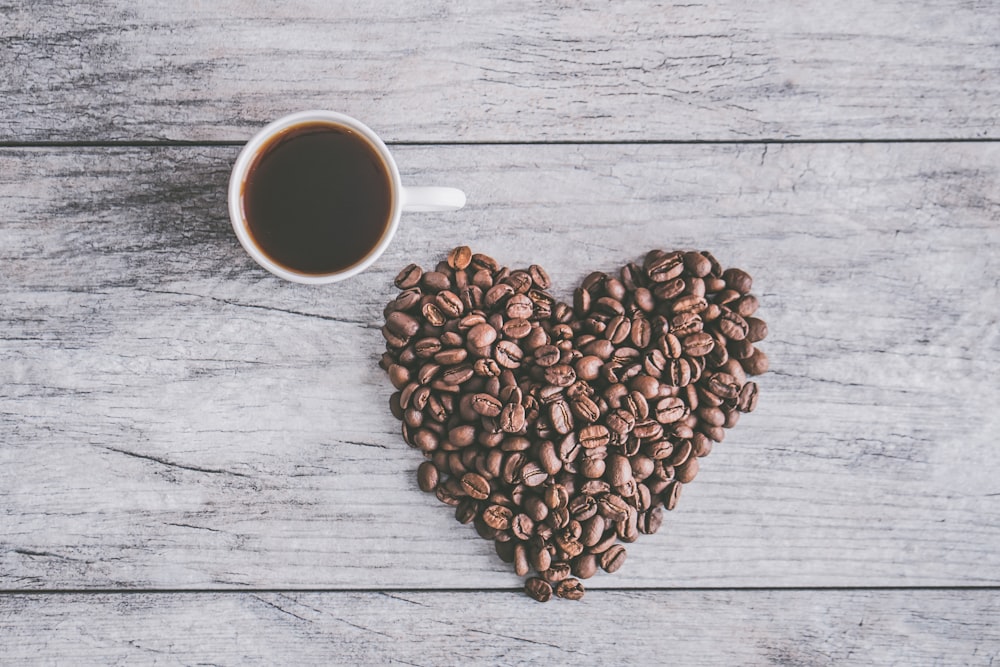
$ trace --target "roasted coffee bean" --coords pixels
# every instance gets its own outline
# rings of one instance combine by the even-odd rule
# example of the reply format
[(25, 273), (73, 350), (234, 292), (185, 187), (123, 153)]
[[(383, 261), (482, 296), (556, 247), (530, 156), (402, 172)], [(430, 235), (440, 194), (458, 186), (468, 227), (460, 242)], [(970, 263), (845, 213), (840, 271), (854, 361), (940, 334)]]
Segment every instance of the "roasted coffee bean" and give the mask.
[(547, 602), (551, 599), (553, 591), (551, 584), (540, 577), (531, 577), (526, 580), (524, 589), (527, 595), (539, 602)]
[(559, 387), (567, 387), (576, 381), (576, 374), (572, 367), (567, 364), (558, 363), (545, 369), (544, 378), (549, 384)]
[(564, 509), (568, 506), (569, 498), (569, 493), (565, 486), (560, 484), (556, 484), (546, 488), (543, 498), (546, 505), (550, 510), (555, 510)]
[(484, 500), (490, 496), (490, 482), (476, 473), (469, 472), (462, 476), (461, 481), (462, 488), (465, 493), (472, 498), (479, 500)]
[(607, 521), (614, 522), (623, 520), (628, 515), (628, 505), (622, 497), (616, 494), (609, 493), (604, 495), (598, 499), (598, 511)]
[(452, 269), (459, 270), (463, 270), (469, 267), (471, 263), (472, 257), (471, 249), (467, 246), (459, 246), (450, 251), (447, 258), (447, 263)]
[(730, 311), (724, 311), (719, 317), (716, 323), (720, 332), (728, 338), (735, 341), (743, 340), (746, 336), (749, 330), (749, 326), (745, 319), (737, 313)]
[(600, 417), (601, 411), (598, 405), (591, 399), (585, 395), (580, 395), (573, 398), (570, 402), (570, 408), (575, 417), (584, 423), (593, 423)]
[(464, 524), (470, 523), (475, 519), (478, 514), (479, 509), (477, 501), (472, 498), (462, 498), (456, 507), (455, 517), (458, 522)]
[(569, 577), (571, 573), (571, 567), (569, 563), (564, 561), (557, 561), (552, 563), (548, 569), (540, 573), (544, 579), (554, 586)]
[(758, 397), (758, 385), (754, 382), (747, 382), (741, 390), (737, 400), (737, 408), (742, 412), (751, 412), (756, 408)]
[(447, 290), (441, 290), (435, 297), (435, 304), (441, 314), (453, 319), (461, 316), (464, 311), (464, 305), (459, 296), (452, 292)]
[(582, 428), (579, 433), (577, 438), (579, 443), (583, 448), (588, 449), (605, 446), (609, 443), (610, 437), (609, 429), (605, 426), (601, 424), (592, 424)]
[(442, 378), (445, 383), (449, 385), (461, 385), (473, 377), (474, 373), (472, 366), (464, 364), (459, 366), (455, 366), (447, 369), (442, 373)]
[(541, 266), (532, 264), (529, 268), (528, 272), (535, 286), (541, 289), (547, 289), (552, 285), (548, 274)]
[(657, 401), (654, 413), (657, 421), (662, 424), (671, 424), (685, 418), (688, 413), (688, 409), (685, 403), (681, 399), (674, 397), (667, 397)]
[(547, 368), (559, 363), (561, 352), (555, 345), (548, 344), (544, 344), (535, 349), (533, 354), (535, 365), (543, 368)]
[(558, 399), (549, 404), (549, 419), (552, 427), (556, 432), (564, 435), (570, 433), (574, 427), (573, 415), (566, 400)]
[(677, 277), (683, 272), (684, 268), (683, 257), (681, 253), (676, 252), (656, 257), (652, 262), (647, 263), (646, 268), (649, 279), (656, 283), (662, 283)]
[(490, 505), (483, 511), (482, 516), (485, 523), (492, 528), (496, 530), (505, 530), (509, 528), (513, 513), (509, 508), (499, 505)]
[(425, 492), (431, 492), (437, 487), (439, 478), (437, 468), (429, 461), (424, 461), (418, 468), (418, 485), (421, 490)]
[(517, 340), (523, 339), (531, 333), (531, 323), (526, 319), (512, 319), (505, 322), (502, 328), (503, 335), (508, 339)]
[(760, 375), (766, 372), (769, 368), (769, 361), (766, 355), (758, 347), (748, 359), (742, 360), (742, 365), (748, 375)]
[(652, 294), (659, 300), (668, 302), (676, 298), (684, 292), (686, 284), (683, 278), (678, 277), (668, 281), (654, 285), (652, 289)]
[(605, 420), (608, 428), (611, 432), (619, 434), (629, 434), (634, 428), (636, 419), (634, 415), (628, 411), (620, 408), (609, 413)]
[(548, 479), (549, 475), (539, 464), (533, 461), (529, 461), (521, 467), (521, 477), (524, 484), (529, 487), (537, 487), (544, 483)]
[(753, 343), (761, 341), (765, 339), (768, 333), (768, 329), (766, 323), (761, 319), (754, 317), (744, 317), (748, 327), (747, 332), (746, 339)]
[(653, 534), (657, 532), (662, 525), (663, 520), (662, 511), (658, 506), (643, 512), (639, 517), (638, 524), (639, 531), (645, 534)]
[(579, 600), (584, 597), (585, 591), (583, 584), (578, 579), (572, 578), (566, 578), (559, 582), (555, 588), (555, 594), (561, 598), (571, 600)]
[(416, 335), (420, 330), (420, 322), (412, 316), (402, 311), (396, 311), (389, 314), (386, 320), (386, 327), (394, 334), (402, 338), (410, 338)]
[(403, 291), (417, 286), (420, 282), (423, 273), (422, 268), (415, 264), (409, 264), (397, 275), (394, 281), (395, 286)]
[(472, 398), (472, 406), (476, 413), (486, 417), (497, 417), (501, 412), (503, 405), (499, 399), (489, 394), (483, 393), (477, 393)]
[(683, 339), (682, 344), (683, 352), (688, 355), (694, 357), (702, 357), (710, 353), (714, 347), (715, 342), (710, 334), (703, 332), (699, 332), (687, 336)]
[(629, 459), (625, 456), (616, 454), (608, 457), (607, 462), (607, 479), (611, 485), (617, 487), (625, 484), (633, 479), (632, 468)]
[(663, 495), (665, 509), (672, 511), (676, 506), (681, 494), (683, 488), (683, 484), (677, 481), (672, 481)]
[(725, 281), (728, 288), (732, 289), (741, 294), (748, 294), (752, 287), (752, 279), (749, 274), (742, 270), (737, 268), (730, 268), (722, 273), (722, 277)]
[(482, 322), (470, 328), (467, 334), (468, 345), (473, 348), (481, 348), (486, 347), (494, 343), (497, 338), (497, 331), (489, 323)]
[(626, 552), (625, 548), (617, 544), (613, 544), (599, 556), (599, 566), (610, 574), (616, 571), (624, 564), (626, 557)]
[(688, 295), (677, 299), (673, 303), (671, 309), (674, 314), (698, 313), (702, 312), (707, 307), (708, 303), (704, 297), (693, 295)]

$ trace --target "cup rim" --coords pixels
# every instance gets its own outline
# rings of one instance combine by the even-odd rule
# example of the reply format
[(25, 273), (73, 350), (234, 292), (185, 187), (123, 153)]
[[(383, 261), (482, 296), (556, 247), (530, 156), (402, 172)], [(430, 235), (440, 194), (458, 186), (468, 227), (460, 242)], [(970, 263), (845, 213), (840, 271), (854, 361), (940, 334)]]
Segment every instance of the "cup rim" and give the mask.
[[(307, 110), (285, 115), (273, 121), (260, 130), (244, 145), (235, 162), (231, 172), (228, 189), (228, 205), (231, 224), (242, 247), (259, 265), (274, 275), (290, 281), (302, 284), (328, 284), (349, 278), (367, 269), (382, 255), (396, 233), (401, 213), (402, 186), (397, 166), (386, 145), (377, 134), (362, 122), (348, 115), (328, 110)], [(377, 152), (387, 168), (390, 176), (392, 200), (389, 221), (379, 241), (364, 257), (345, 269), (327, 274), (310, 274), (296, 271), (277, 263), (265, 254), (250, 234), (243, 208), (243, 194), (248, 172), (259, 152), (274, 136), (293, 127), (313, 122), (328, 123), (344, 127), (357, 132), (367, 140)]]

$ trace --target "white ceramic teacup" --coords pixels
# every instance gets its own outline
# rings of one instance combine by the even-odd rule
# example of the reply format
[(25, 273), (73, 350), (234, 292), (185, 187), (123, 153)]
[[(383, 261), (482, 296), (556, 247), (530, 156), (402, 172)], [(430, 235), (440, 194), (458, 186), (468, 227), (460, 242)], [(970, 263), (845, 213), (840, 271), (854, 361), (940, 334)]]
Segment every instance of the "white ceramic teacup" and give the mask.
[[(370, 266), (385, 251), (396, 232), (402, 211), (440, 211), (462, 209), (467, 199), (460, 189), (442, 187), (402, 187), (397, 165), (385, 144), (371, 129), (356, 119), (333, 111), (315, 110), (295, 113), (281, 118), (267, 125), (246, 144), (237, 158), (230, 179), (228, 193), (228, 207), (233, 228), (242, 246), (257, 263), (275, 275), (294, 282), (309, 284), (321, 284), (334, 282), (356, 275)], [(258, 156), (271, 146), (276, 137), (300, 127), (315, 124), (333, 125), (359, 135), (382, 161), (388, 174), (391, 202), (387, 224), (377, 242), (367, 253), (349, 266), (333, 272), (319, 274), (302, 272), (278, 262), (269, 256), (254, 237), (246, 215), (245, 196), (248, 176)]]

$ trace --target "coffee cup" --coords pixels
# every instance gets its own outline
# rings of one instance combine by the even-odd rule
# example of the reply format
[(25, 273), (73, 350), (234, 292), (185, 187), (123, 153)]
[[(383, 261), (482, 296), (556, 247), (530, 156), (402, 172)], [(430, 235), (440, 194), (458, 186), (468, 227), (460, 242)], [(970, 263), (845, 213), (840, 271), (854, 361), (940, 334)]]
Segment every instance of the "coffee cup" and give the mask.
[(456, 210), (465, 205), (466, 197), (460, 189), (441, 187), (403, 187), (396, 163), (385, 144), (370, 128), (354, 118), (336, 112), (317, 110), (290, 114), (267, 125), (244, 146), (235, 163), (229, 182), (228, 205), (232, 226), (241, 245), (260, 266), (283, 279), (306, 284), (324, 284), (346, 279), (368, 268), (386, 250), (396, 232), (402, 212)]

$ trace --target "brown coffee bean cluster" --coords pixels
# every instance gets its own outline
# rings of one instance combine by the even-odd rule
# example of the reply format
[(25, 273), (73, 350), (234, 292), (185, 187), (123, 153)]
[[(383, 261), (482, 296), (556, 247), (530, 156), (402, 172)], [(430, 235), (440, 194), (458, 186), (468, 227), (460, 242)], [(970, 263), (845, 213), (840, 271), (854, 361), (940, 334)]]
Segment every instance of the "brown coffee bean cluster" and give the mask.
[(419, 487), (452, 507), (460, 523), (472, 523), (483, 538), (494, 540), (498, 555), (526, 577), (525, 593), (542, 602), (555, 596), (579, 600), (585, 592), (581, 582), (599, 571), (616, 572), (626, 560), (625, 544), (657, 531), (663, 520), (662, 509), (674, 510), (682, 489), (697, 476), (700, 461), (757, 402), (757, 384), (746, 377), (767, 371), (767, 356), (755, 345), (768, 334), (765, 322), (755, 317), (758, 305), (750, 275), (736, 267), (724, 270), (710, 252), (650, 251), (642, 263), (627, 263), (616, 276), (594, 271), (574, 293), (572, 306), (549, 295), (550, 279), (539, 265), (513, 271), (462, 245), (429, 272), (410, 264), (394, 280), (401, 293), (386, 306), (383, 333), (388, 349), (380, 361), (396, 390), (390, 401), (392, 413), (402, 421), (403, 439), (426, 456), (417, 473)]

